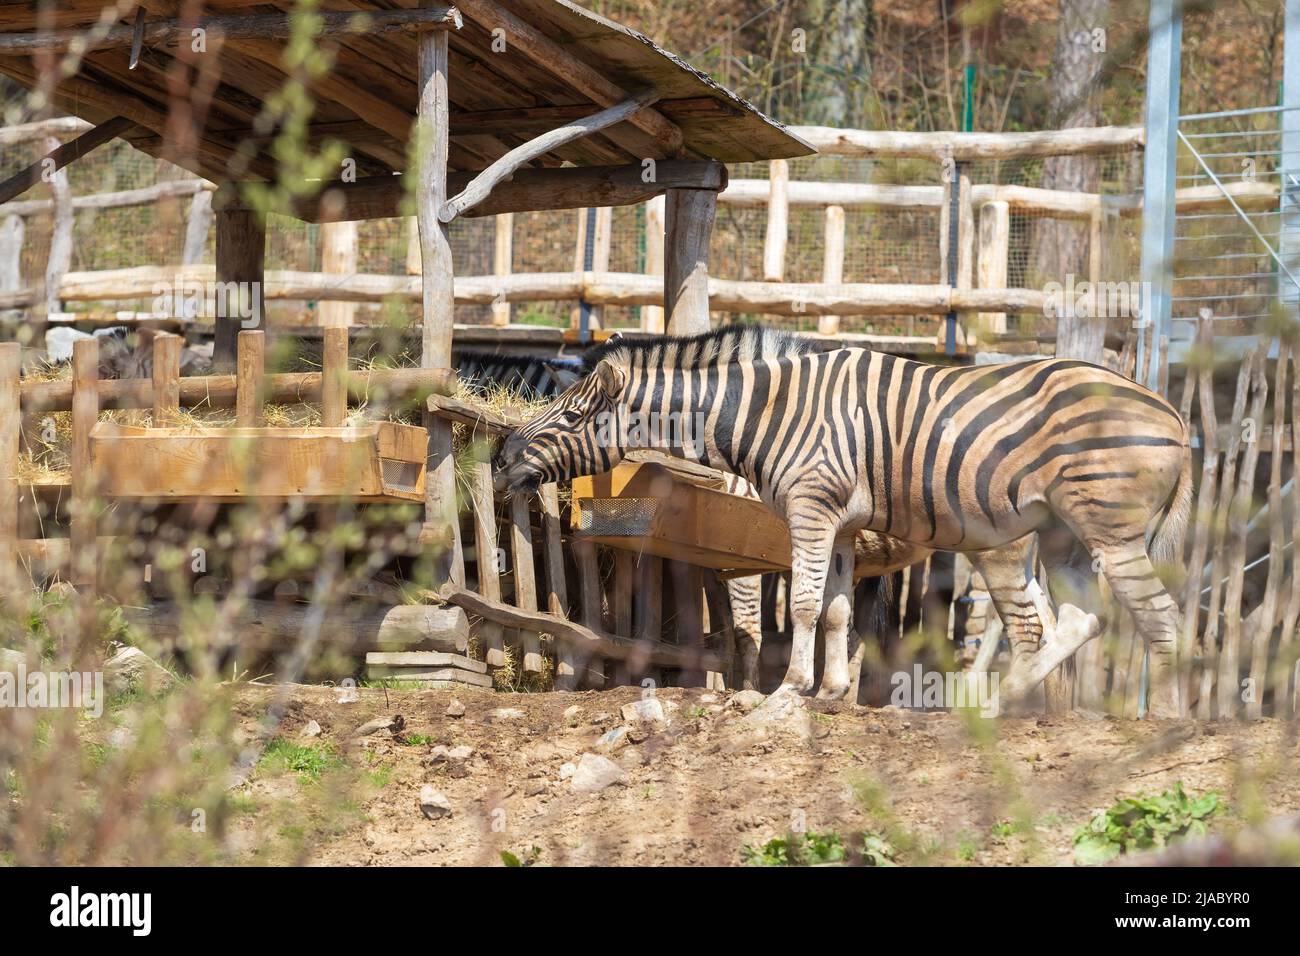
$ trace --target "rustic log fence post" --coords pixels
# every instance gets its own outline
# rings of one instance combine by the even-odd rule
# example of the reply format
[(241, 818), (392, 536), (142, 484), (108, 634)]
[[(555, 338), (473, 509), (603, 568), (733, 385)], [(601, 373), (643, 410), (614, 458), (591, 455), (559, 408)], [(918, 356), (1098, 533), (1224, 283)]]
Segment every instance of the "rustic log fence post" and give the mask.
[[(645, 204), (645, 275), (663, 276), (665, 267), (665, 197), (659, 194)], [(640, 326), (642, 331), (653, 334), (663, 334), (665, 330), (665, 312), (663, 307), (658, 305), (646, 305), (641, 307)]]
[(765, 281), (780, 282), (784, 279), (789, 227), (789, 166), (787, 160), (777, 159), (769, 163), (769, 192), (763, 262), (763, 274)]
[(152, 380), (153, 388), (152, 427), (164, 427), (173, 423), (180, 406), (180, 368), (183, 340), (180, 336), (168, 333), (159, 333), (154, 338), (152, 345)]
[(14, 342), (0, 343), (0, 599), (7, 603), (19, 593), (19, 564), (17, 551), (19, 532), (19, 511), (18, 468), (20, 451), (21, 415), (21, 344)]
[[(506, 277), (512, 273), (513, 263), (513, 247), (514, 213), (504, 213), (496, 216), (494, 222), (494, 246), (493, 275), (500, 277)], [(492, 304), (492, 325), (499, 327), (504, 327), (510, 325), (512, 305), (502, 294)]]
[[(265, 333), (261, 330), (245, 330), (238, 333), (237, 344), (236, 395), (236, 421), (239, 427), (261, 427), (264, 423)], [(322, 389), (326, 387), (322, 381)]]
[[(843, 273), (845, 250), (846, 219), (844, 207), (832, 204), (826, 207), (824, 215), (824, 238), (822, 282), (828, 286), (839, 286), (843, 281)], [(835, 315), (821, 315), (818, 322), (818, 332), (823, 335), (838, 335), (840, 324), (840, 317)]]

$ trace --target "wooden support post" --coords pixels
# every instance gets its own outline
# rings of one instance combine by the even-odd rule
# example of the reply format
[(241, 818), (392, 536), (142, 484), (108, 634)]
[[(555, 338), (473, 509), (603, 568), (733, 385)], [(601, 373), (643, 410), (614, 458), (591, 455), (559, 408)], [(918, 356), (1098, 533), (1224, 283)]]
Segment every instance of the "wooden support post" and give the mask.
[[(259, 427), (264, 424), (265, 334), (262, 330), (247, 330), (239, 332), (237, 340), (238, 354), (236, 377), (236, 420), (239, 427)], [(326, 389), (326, 383), (322, 382), (322, 389)]]
[(72, 435), (71, 460), (70, 548), (73, 558), (72, 579), (74, 584), (93, 589), (98, 565), (97, 545), (96, 485), (91, 456), (91, 432), (97, 422), (99, 413), (98, 379), (99, 343), (96, 338), (75, 341), (73, 351)]
[(638, 640), (656, 642), (662, 641), (663, 589), (663, 558), (643, 553), (638, 556), (637, 567), (637, 583), (634, 602), (634, 635)]
[[(1006, 289), (1008, 280), (1009, 234), (1009, 202), (996, 200), (984, 204), (980, 211), (978, 266), (978, 286), (983, 289)], [(979, 329), (983, 333), (1001, 334), (1007, 332), (1007, 317), (1005, 312), (986, 312), (979, 314)]]
[(668, 332), (679, 335), (688, 335), (709, 331), (708, 257), (711, 234), (716, 213), (717, 193), (711, 190), (671, 189), (667, 193), (665, 207), (666, 230), (665, 247), (664, 305)]
[(17, 293), (22, 291), (22, 252), (25, 235), (25, 225), (22, 216), (12, 215), (0, 219), (0, 301), (9, 293)]
[[(822, 282), (828, 285), (837, 286), (843, 283), (846, 221), (844, 207), (837, 205), (828, 205), (825, 210), (824, 233), (824, 257)], [(836, 335), (839, 331), (840, 317), (835, 315), (824, 315), (819, 317), (818, 328), (819, 333), (825, 335)]]
[[(496, 216), (494, 222), (494, 251), (493, 274), (497, 276), (508, 276), (512, 273), (513, 259), (513, 213), (505, 213)], [(511, 318), (511, 304), (502, 297), (499, 301), (494, 301), (492, 308), (492, 325), (500, 327), (509, 325)]]
[[(450, 133), (448, 80), (449, 58), (448, 36), (445, 31), (421, 33), (418, 40), (419, 77), (418, 126), (421, 161), (417, 174), (416, 195), (421, 258), (423, 334), (421, 364), (423, 368), (451, 368), (454, 318), (453, 261), (447, 227), (437, 216), (448, 196), (447, 174)], [(444, 527), (451, 530), (452, 547), (435, 572), (435, 588), (447, 581), (464, 584), (464, 561), (461, 549), (451, 424), (438, 416), (425, 416), (429, 439), (429, 464), (426, 480), (424, 540), (442, 540)], [(433, 5), (427, 0), (422, 0), (422, 9)], [(492, 483), (489, 465), (488, 488)]]
[(201, 188), (194, 193), (187, 216), (186, 231), (182, 253), (182, 263), (186, 265), (198, 264), (202, 262), (206, 255), (208, 237), (213, 224), (212, 191)]
[[(596, 208), (595, 219), (595, 229), (592, 241), (591, 273), (608, 273), (612, 246), (612, 208), (607, 206)], [(604, 306), (594, 302), (590, 307), (590, 324), (592, 328), (603, 328), (605, 324)]]
[[(613, 633), (620, 637), (629, 638), (633, 637), (633, 592), (636, 554), (624, 549), (615, 549), (614, 554), (614, 576), (612, 601), (613, 619)], [(624, 686), (632, 683), (633, 679), (641, 675), (631, 673), (627, 661), (615, 662), (613, 670), (613, 682), (615, 686)]]
[(183, 337), (168, 333), (159, 333), (154, 337), (152, 345), (152, 373), (153, 395), (152, 420), (153, 427), (165, 427), (173, 422), (180, 408), (180, 368)]
[(405, 270), (408, 275), (417, 276), (422, 274), (421, 253), (418, 217), (411, 216), (408, 220), (408, 238), (405, 261)]
[[(501, 597), (500, 568), (498, 564), (498, 542), (492, 472), (490, 459), (484, 455), (473, 462), (471, 484), (479, 593), (489, 600), (500, 603)], [(479, 632), (485, 649), (485, 660), (490, 667), (503, 667), (506, 663), (504, 632), (500, 625), (484, 621)]]
[[(697, 650), (703, 650), (707, 610), (704, 600), (702, 573), (699, 567), (679, 561), (669, 561), (677, 611), (677, 642), (681, 647)], [(707, 683), (705, 672), (697, 670), (690, 672), (684, 672), (681, 676), (683, 686), (701, 686)]]
[[(515, 605), (524, 611), (538, 611), (538, 600), (529, 501), (529, 497), (523, 494), (513, 494), (511, 498), (511, 542), (514, 573)], [(539, 673), (542, 669), (542, 659), (539, 634), (532, 631), (524, 631), (523, 638), (522, 673)]]
[(764, 246), (763, 271), (765, 281), (780, 282), (784, 280), (785, 263), (788, 240), (788, 214), (789, 168), (786, 159), (777, 159), (770, 162), (769, 187), (766, 230)]
[[(60, 293), (63, 277), (70, 270), (75, 220), (70, 186), (66, 169), (59, 168), (49, 179), (53, 200), (53, 222), (44, 280), (45, 292), (42, 312), (46, 315), (62, 312)], [(58, 140), (49, 139), (46, 147), (54, 150), (58, 145)], [(43, 345), (43, 340), (32, 343), (38, 346)]]
[[(322, 249), (322, 272), (328, 275), (346, 277), (357, 275), (358, 249), (357, 223), (350, 221), (323, 223), (319, 229)], [(325, 300), (319, 304), (319, 324), (323, 327), (347, 327), (354, 324), (357, 303), (352, 302)]]
[(227, 372), (234, 368), (239, 330), (260, 328), (264, 312), (265, 292), (265, 223), (257, 212), (236, 208), (219, 208), (215, 214), (216, 230), (216, 309), (213, 365), (216, 371)]
[[(573, 540), (573, 551), (577, 564), (581, 601), (581, 616), (583, 625), (595, 631), (606, 632), (603, 617), (603, 598), (596, 545), (588, 540), (577, 538)], [(599, 689), (605, 685), (604, 662), (599, 660), (592, 662), (580, 657), (576, 661), (577, 677), (590, 688)]]
[(326, 427), (343, 427), (347, 415), (347, 378), (349, 354), (349, 329), (345, 327), (331, 327), (323, 330), (322, 388), (322, 425)]
[(14, 342), (0, 343), (0, 598), (12, 609), (9, 599), (18, 594), (19, 570), (17, 547), (19, 532), (18, 506), (19, 502), (17, 471), (20, 451), (21, 415), (21, 344)]
[[(569, 614), (568, 594), (562, 540), (562, 533), (557, 486), (552, 482), (542, 486), (539, 491), (539, 499), (542, 510), (542, 522), (546, 572), (546, 608), (549, 613), (567, 618)], [(557, 690), (572, 690), (576, 688), (576, 662), (571, 647), (556, 643), (555, 686)]]
[[(664, 249), (665, 235), (664, 230), (665, 200), (663, 194), (654, 197), (645, 204), (645, 245), (646, 251), (645, 274), (662, 276), (664, 272)], [(660, 305), (642, 306), (640, 318), (641, 331), (653, 334), (663, 334), (665, 330), (664, 321), (664, 310)]]

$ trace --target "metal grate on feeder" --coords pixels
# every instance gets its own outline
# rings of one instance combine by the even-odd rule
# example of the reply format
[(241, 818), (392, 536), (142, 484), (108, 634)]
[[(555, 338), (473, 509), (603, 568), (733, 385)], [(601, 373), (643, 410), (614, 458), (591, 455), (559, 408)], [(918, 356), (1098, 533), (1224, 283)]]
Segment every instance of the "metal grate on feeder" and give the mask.
[(658, 498), (596, 498), (586, 501), (580, 515), (578, 533), (583, 536), (606, 537), (636, 537), (653, 535), (663, 500)]

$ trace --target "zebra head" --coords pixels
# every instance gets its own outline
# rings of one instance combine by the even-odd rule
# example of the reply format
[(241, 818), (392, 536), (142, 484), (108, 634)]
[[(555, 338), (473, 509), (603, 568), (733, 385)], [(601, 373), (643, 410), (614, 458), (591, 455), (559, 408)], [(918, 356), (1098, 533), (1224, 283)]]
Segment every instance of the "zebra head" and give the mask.
[(623, 450), (619, 443), (621, 410), (628, 375), (625, 367), (605, 358), (598, 362), (592, 372), (569, 387), (544, 410), (510, 435), (497, 455), (495, 484), (497, 491), (534, 491), (542, 484), (608, 471), (623, 458)]

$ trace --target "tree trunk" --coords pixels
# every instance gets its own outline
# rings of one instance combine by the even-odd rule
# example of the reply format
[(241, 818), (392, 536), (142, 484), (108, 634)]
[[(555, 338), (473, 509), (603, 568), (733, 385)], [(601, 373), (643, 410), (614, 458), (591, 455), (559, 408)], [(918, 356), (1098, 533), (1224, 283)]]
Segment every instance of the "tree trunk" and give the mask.
[[(1097, 125), (1099, 83), (1105, 60), (1105, 30), (1109, 17), (1109, 0), (1059, 0), (1059, 31), (1049, 100), (1051, 127), (1062, 129)], [(1077, 282), (1087, 275), (1088, 247), (1088, 224), (1045, 219), (1038, 225), (1036, 262), (1037, 282), (1065, 282), (1067, 274), (1075, 274)], [(1042, 186), (1048, 189), (1096, 192), (1098, 177), (1097, 159), (1091, 156), (1048, 157), (1043, 164)], [(1058, 319), (1058, 341), (1073, 347), (1075, 336), (1072, 317), (1064, 316)], [(1101, 343), (1089, 341), (1087, 348), (1096, 354), (1073, 356), (1101, 362)]]

